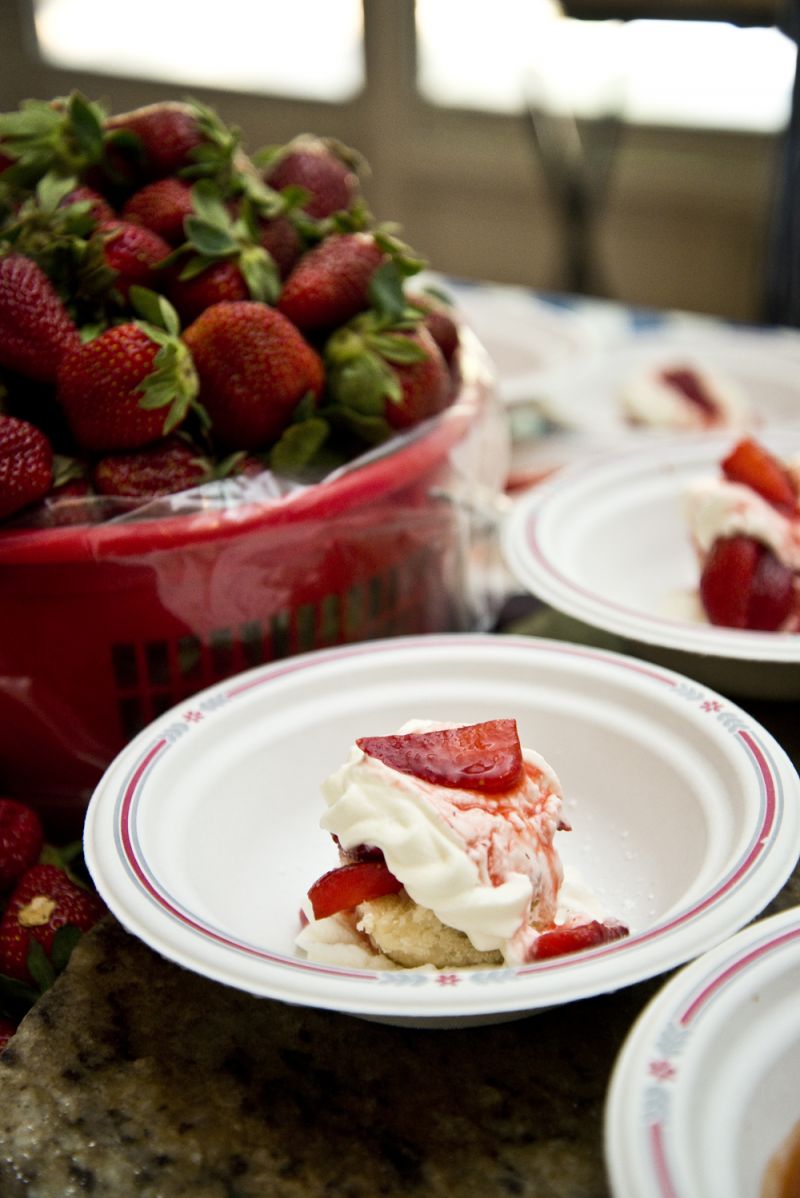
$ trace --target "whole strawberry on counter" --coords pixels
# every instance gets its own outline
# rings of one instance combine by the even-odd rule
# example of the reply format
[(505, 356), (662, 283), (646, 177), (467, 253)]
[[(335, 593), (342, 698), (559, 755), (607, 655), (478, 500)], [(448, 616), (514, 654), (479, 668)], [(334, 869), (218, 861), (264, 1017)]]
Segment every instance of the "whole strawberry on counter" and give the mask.
[[(21, 876), (8, 899), (0, 924), (0, 973), (16, 980), (33, 984), (40, 980), (48, 964), (53, 968), (52, 953), (59, 948), (57, 937), (61, 929), (75, 929), (78, 935), (89, 930), (105, 912), (105, 907), (98, 895), (73, 881), (63, 869), (55, 865), (40, 863), (32, 866)], [(70, 934), (70, 942), (78, 938)], [(61, 964), (57, 956), (55, 966)]]
[(105, 905), (91, 886), (80, 879), (76, 859), (79, 854), (79, 845), (57, 848), (47, 842), (41, 819), (33, 806), (14, 798), (0, 796), (0, 1052), (12, 1037), (20, 1020), (65, 967), (76, 941), (106, 913)]

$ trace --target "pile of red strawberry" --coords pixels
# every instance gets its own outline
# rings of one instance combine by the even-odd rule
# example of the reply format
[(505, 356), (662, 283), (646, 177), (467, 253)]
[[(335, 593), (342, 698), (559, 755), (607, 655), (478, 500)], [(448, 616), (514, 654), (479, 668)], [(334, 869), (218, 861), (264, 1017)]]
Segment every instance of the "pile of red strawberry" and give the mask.
[(269, 470), (293, 480), (310, 481), (449, 406), (457, 388), (458, 330), (438, 296), (407, 292), (407, 279), (423, 266), (387, 225), (376, 224), (363, 199), (358, 156), (330, 139), (303, 135), (282, 146), (245, 155), (238, 132), (200, 103), (164, 103), (115, 116), (76, 94), (53, 102), (31, 101), (0, 117), (0, 517), (57, 520), (78, 503), (78, 518), (98, 518), (145, 498), (181, 491), (224, 476)]
[(77, 940), (101, 918), (106, 909), (98, 895), (80, 875), (76, 862), (80, 846), (60, 850), (46, 843), (42, 823), (36, 811), (25, 803), (9, 798), (0, 799), (0, 1051), (12, 1036), (20, 1019), (64, 967)]

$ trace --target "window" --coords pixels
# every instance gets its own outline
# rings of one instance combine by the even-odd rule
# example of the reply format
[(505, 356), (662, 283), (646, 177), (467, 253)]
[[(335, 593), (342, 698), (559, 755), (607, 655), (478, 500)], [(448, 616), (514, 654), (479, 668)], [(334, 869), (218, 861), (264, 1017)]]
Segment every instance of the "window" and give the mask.
[(491, 6), (468, 0), (417, 0), (418, 84), (422, 96), (435, 105), (514, 113), (533, 103), (590, 117), (612, 108), (626, 120), (633, 123), (773, 133), (784, 127), (789, 113), (796, 55), (794, 44), (775, 28), (738, 28), (722, 22), (633, 20), (629, 22), (581, 21), (562, 17), (554, 0), (493, 0)]
[(34, 0), (34, 21), (40, 53), (49, 65), (69, 70), (173, 82), (181, 85), (285, 96), (340, 103), (353, 98), (364, 85), (362, 0), (306, 0), (297, 4), (281, 0), (223, 0), (224, 20), (218, 6), (187, 0), (136, 0), (134, 20), (121, 20), (120, 6), (112, 0)]

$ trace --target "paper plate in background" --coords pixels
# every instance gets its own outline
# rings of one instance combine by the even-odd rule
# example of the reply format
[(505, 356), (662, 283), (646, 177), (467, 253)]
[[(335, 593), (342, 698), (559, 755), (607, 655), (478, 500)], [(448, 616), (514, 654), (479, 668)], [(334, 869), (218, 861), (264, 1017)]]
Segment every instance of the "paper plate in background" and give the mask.
[(743, 391), (751, 406), (754, 426), (800, 419), (800, 333), (794, 336), (784, 330), (760, 330), (727, 326), (702, 327), (668, 322), (654, 331), (640, 333), (585, 360), (575, 360), (549, 376), (538, 397), (540, 406), (558, 425), (588, 431), (631, 430), (622, 413), (621, 396), (624, 386), (644, 372), (685, 366), (727, 377)]
[[(522, 494), (511, 508), (503, 529), (504, 554), (508, 568), (522, 586), (551, 607), (591, 627), (622, 637), (624, 646), (727, 692), (763, 698), (794, 698), (800, 696), (800, 635), (750, 631), (711, 626), (703, 615), (697, 596), (699, 569), (683, 514), (682, 499), (687, 487), (698, 478), (719, 475), (719, 463), (737, 440), (731, 432), (676, 437), (569, 468), (539, 487)], [(800, 451), (800, 426), (764, 429), (762, 442), (781, 456)]]
[[(781, 887), (795, 864), (800, 826), (800, 783), (784, 751), (762, 727), (719, 696), (677, 675), (616, 655), (550, 641), (474, 634), (394, 639), (312, 653), (254, 670), (203, 692), (158, 720), (119, 755), (92, 798), (85, 826), (85, 857), (99, 892), (122, 924), (164, 956), (211, 978), (255, 994), (396, 1023), (439, 1025), (491, 1022), (620, 988), (679, 965), (731, 934), (759, 912)], [(343, 968), (311, 962), (295, 947), (300, 908), (311, 882), (337, 863), (335, 847), (318, 825), (324, 807), (319, 784), (344, 760), (356, 736), (391, 733), (412, 717), (471, 723), (501, 717), (516, 718), (522, 741), (542, 753), (561, 777), (571, 831), (560, 836), (558, 848), (569, 872), (577, 871), (607, 912), (630, 925), (629, 938), (567, 957), (507, 968), (418, 972)]]
[[(613, 1071), (606, 1108), (606, 1157), (613, 1198), (767, 1198), (763, 1186), (769, 1163), (800, 1122), (800, 1095), (797, 1084), (800, 1054), (800, 909), (794, 908), (757, 922), (683, 969), (651, 1001), (628, 1036)], [(778, 1189), (769, 1193), (789, 1196), (789, 1192)]]

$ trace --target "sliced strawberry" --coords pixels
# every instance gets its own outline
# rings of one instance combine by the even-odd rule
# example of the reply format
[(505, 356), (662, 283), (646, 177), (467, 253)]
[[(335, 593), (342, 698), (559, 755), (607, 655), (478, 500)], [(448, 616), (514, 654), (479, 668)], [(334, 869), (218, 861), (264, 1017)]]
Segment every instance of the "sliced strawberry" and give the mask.
[(743, 628), (747, 626), (748, 601), (761, 549), (757, 542), (743, 534), (734, 537), (718, 538), (712, 545), (703, 567), (700, 580), (700, 595), (705, 612), (712, 624), (726, 627)]
[(748, 605), (747, 620), (747, 627), (754, 630), (773, 631), (781, 627), (792, 611), (795, 602), (794, 573), (778, 559), (768, 548), (764, 547), (756, 567), (751, 586)]
[(738, 443), (722, 463), (722, 470), (727, 480), (748, 486), (781, 511), (793, 514), (797, 509), (797, 496), (791, 477), (779, 460), (762, 446), (751, 438), (745, 438)]
[(494, 793), (508, 790), (520, 781), (522, 774), (522, 755), (515, 719), (499, 719), (468, 726), (427, 732), (360, 738), (355, 742), (363, 752), (396, 770), (445, 787), (470, 789)]
[(692, 403), (710, 420), (717, 414), (718, 406), (708, 391), (704, 380), (700, 374), (689, 367), (672, 368), (661, 371), (661, 379), (668, 386), (679, 392), (685, 399)]
[(384, 861), (370, 860), (346, 864), (327, 872), (314, 883), (308, 892), (315, 918), (322, 919), (341, 911), (350, 909), (362, 902), (398, 892), (403, 886), (389, 870)]
[(771, 631), (778, 629), (790, 613), (794, 602), (793, 573), (779, 561), (769, 549), (750, 537), (740, 535), (716, 539), (705, 562), (700, 581), (700, 594), (705, 611), (712, 624), (727, 627)]
[(582, 923), (557, 927), (542, 933), (535, 942), (531, 959), (541, 960), (576, 952), (615, 941), (628, 935), (630, 930), (624, 924), (614, 921), (604, 922), (593, 920), (587, 923)]

